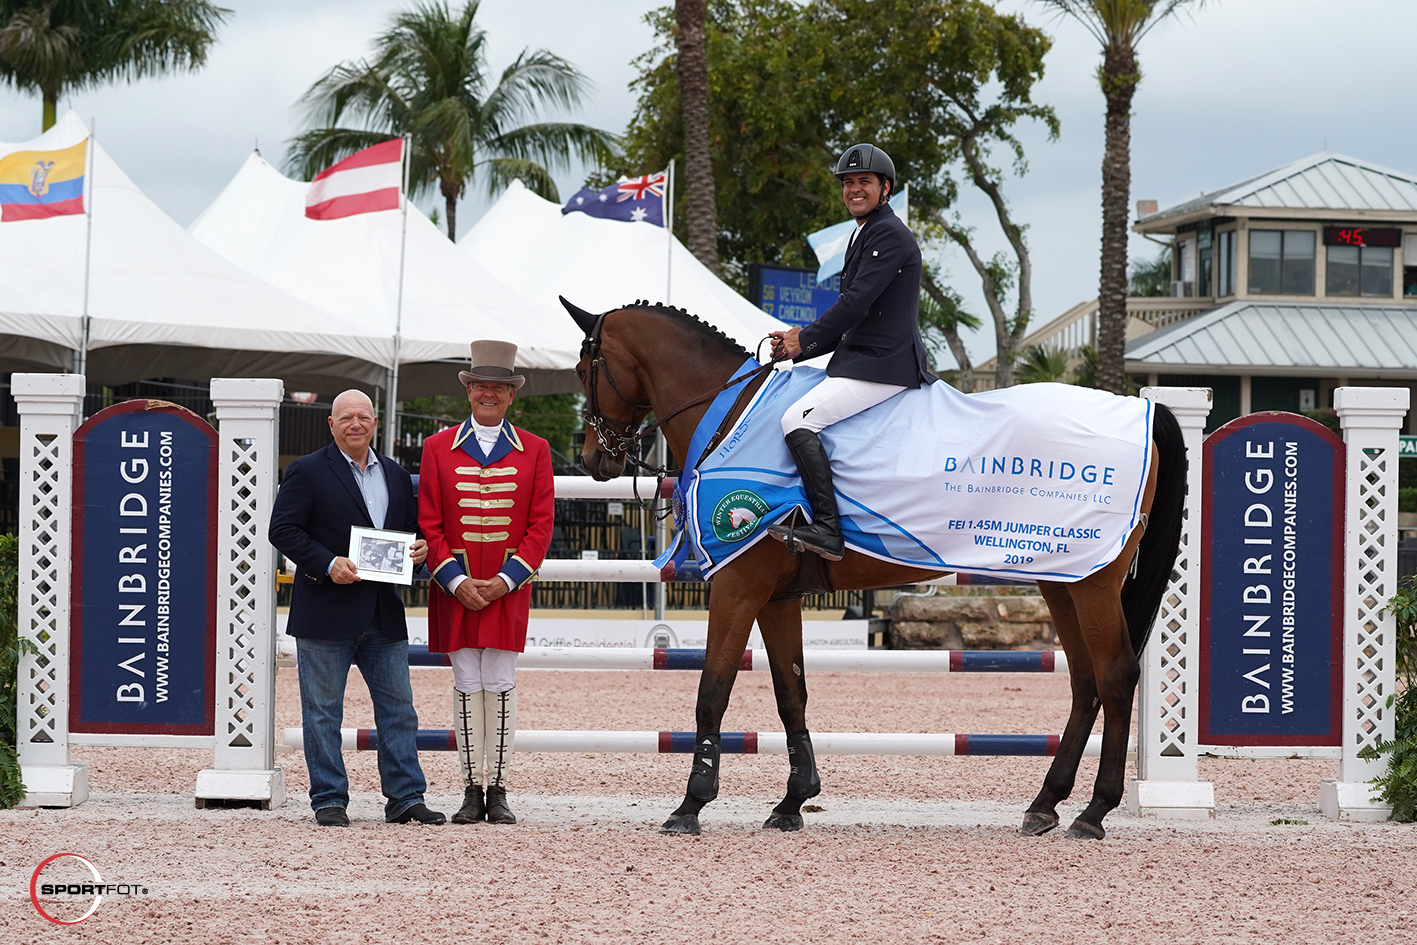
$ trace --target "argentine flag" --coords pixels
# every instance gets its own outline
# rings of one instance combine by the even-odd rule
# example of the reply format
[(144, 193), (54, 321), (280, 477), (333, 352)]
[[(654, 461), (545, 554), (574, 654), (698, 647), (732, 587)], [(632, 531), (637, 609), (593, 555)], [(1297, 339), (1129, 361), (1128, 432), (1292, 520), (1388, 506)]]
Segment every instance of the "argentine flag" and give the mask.
[[(856, 221), (851, 219), (808, 235), (807, 240), (819, 260), (820, 265), (816, 278), (819, 284), (842, 271), (846, 252), (852, 234), (857, 227)], [(889, 199), (889, 203), (893, 211), (908, 225), (908, 200), (909, 184), (900, 193)]]

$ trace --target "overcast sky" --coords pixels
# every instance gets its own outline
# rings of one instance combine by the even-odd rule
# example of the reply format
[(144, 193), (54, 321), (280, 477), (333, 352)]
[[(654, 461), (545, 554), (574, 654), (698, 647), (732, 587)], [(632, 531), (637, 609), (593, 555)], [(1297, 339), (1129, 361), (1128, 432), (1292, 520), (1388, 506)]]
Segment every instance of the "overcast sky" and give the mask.
[[(1411, 38), (1417, 30), (1417, 5), (1407, 0), (1227, 0), (1159, 26), (1141, 45), (1143, 80), (1134, 102), (1132, 133), (1133, 199), (1157, 199), (1164, 207), (1328, 148), (1405, 172), (1417, 172), (1409, 94), (1413, 84)], [(234, 11), (203, 72), (80, 93), (60, 103), (87, 120), (96, 116), (99, 141), (158, 205), (185, 226), (216, 197), (255, 145), (278, 167), (300, 120), (293, 103), (331, 65), (368, 54), (371, 41), (401, 4), (382, 0), (223, 0)], [(1050, 144), (1038, 128), (1022, 129), (1030, 173), (1007, 182), (1004, 190), (1018, 221), (1026, 224), (1034, 266), (1035, 325), (1097, 294), (1103, 101), (1095, 79), (1097, 44), (1082, 28), (1027, 0), (1002, 0), (1056, 38), (1035, 100), (1054, 106), (1062, 122), (1061, 138)], [(492, 64), (498, 70), (523, 48), (546, 48), (570, 60), (595, 81), (596, 92), (577, 120), (623, 132), (634, 109), (632, 61), (653, 43), (643, 15), (658, 4), (635, 0), (484, 0), (478, 18), (489, 33)], [(0, 141), (25, 141), (39, 132), (40, 102), (0, 88)], [(967, 195), (961, 207), (989, 252), (1005, 246), (985, 202)], [(978, 314), (986, 315), (974, 275), (962, 255), (945, 255), (943, 269)], [(472, 225), (486, 206), (485, 198), (473, 197), (459, 216), (460, 232)], [(969, 343), (976, 360), (993, 354), (992, 331), (985, 331)], [(559, 176), (563, 199), (580, 184), (580, 170)], [(1132, 258), (1151, 257), (1158, 248), (1134, 236)]]

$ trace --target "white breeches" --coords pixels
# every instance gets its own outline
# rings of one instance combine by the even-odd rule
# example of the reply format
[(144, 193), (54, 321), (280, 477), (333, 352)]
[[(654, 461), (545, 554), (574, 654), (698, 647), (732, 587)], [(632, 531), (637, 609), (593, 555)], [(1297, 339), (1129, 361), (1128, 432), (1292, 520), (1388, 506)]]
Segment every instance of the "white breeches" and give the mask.
[(818, 433), (828, 426), (852, 416), (889, 399), (907, 388), (903, 386), (892, 385), (851, 378), (829, 376), (787, 409), (782, 418), (781, 424), (784, 435), (802, 429)]
[(506, 692), (514, 688), (514, 675), (518, 653), (494, 648), (462, 648), (450, 652), (449, 657), (454, 676), (455, 690), (470, 694), (482, 691), (497, 693)]

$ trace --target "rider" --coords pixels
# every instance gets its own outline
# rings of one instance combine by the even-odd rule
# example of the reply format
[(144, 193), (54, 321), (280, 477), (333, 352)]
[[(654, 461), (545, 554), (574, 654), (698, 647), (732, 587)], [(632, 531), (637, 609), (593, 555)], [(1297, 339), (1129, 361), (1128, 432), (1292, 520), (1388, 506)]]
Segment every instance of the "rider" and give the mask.
[(774, 356), (803, 360), (835, 352), (826, 367), (826, 378), (786, 410), (781, 426), (812, 506), (814, 518), (809, 526), (775, 525), (768, 530), (796, 553), (809, 550), (832, 562), (843, 558), (844, 549), (829, 460), (818, 434), (826, 427), (876, 405), (902, 391), (937, 381), (928, 366), (918, 321), (922, 256), (915, 238), (886, 201), (895, 190), (896, 172), (890, 156), (872, 144), (851, 146), (839, 159), (834, 173), (842, 183), (844, 203), (857, 224), (846, 253), (839, 300), (810, 325), (772, 333)]

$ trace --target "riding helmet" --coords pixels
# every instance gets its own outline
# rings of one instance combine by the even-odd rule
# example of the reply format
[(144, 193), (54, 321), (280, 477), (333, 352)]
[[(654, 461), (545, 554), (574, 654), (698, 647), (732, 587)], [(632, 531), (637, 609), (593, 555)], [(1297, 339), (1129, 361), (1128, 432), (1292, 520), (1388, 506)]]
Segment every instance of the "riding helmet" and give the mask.
[(848, 148), (840, 158), (834, 172), (839, 179), (847, 173), (859, 171), (873, 172), (890, 182), (890, 190), (893, 195), (896, 191), (896, 171), (892, 160), (888, 154), (875, 145), (862, 143)]

